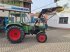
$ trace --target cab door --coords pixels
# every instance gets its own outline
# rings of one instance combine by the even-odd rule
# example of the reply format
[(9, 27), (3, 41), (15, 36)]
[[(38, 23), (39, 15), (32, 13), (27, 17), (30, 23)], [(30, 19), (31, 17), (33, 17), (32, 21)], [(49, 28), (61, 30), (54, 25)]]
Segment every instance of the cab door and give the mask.
[(23, 27), (26, 33), (30, 33), (29, 32), (32, 28), (30, 23), (31, 21), (30, 16), (29, 18), (28, 14), (24, 14), (23, 19), (23, 24), (22, 22), (23, 26)]

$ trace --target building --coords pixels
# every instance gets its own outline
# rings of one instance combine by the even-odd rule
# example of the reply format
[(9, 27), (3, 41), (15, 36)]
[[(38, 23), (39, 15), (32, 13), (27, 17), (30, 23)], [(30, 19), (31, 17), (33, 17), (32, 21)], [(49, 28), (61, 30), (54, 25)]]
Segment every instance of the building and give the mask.
[(32, 0), (0, 0), (0, 3), (2, 3), (6, 4), (19, 6), (29, 8), (31, 13), (31, 6)]
[[(65, 29), (66, 28), (66, 29), (69, 29), (70, 28), (70, 1), (67, 0), (61, 0), (57, 2), (57, 6), (61, 6), (64, 7), (64, 10), (62, 12), (56, 12), (56, 14), (55, 15), (49, 15), (49, 17), (50, 19), (48, 20), (48, 26), (50, 26), (50, 27), (63, 28)], [(51, 16), (52, 16), (52, 17)], [(50, 17), (51, 17), (51, 18)]]

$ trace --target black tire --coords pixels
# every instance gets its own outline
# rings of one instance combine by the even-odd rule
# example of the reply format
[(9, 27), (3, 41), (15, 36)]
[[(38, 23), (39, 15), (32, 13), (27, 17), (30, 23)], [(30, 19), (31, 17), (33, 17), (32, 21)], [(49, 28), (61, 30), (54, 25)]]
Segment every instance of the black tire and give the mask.
[[(12, 43), (18, 43), (22, 42), (22, 41), (24, 38), (24, 32), (22, 28), (18, 26), (10, 26), (7, 30), (7, 39)], [(12, 35), (11, 36), (11, 34), (12, 34)], [(14, 38), (13, 39), (13, 37), (14, 37)]]
[[(47, 41), (47, 35), (44, 33), (40, 33), (36, 35), (36, 38), (38, 42), (43, 43)], [(42, 39), (42, 40), (41, 41), (41, 39)]]

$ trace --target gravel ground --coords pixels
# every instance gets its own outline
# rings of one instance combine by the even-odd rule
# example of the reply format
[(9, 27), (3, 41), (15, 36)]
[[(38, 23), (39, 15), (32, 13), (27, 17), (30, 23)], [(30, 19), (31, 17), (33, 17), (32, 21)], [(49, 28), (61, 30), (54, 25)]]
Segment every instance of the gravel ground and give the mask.
[(52, 28), (53, 29), (48, 29), (46, 33), (48, 37), (48, 40), (44, 43), (38, 43), (36, 39), (35, 35), (31, 36), (33, 35), (27, 36), (26, 37), (23, 41), (22, 43), (16, 44), (12, 44), (6, 39), (7, 38), (3, 36), (5, 35), (0, 34), (0, 52), (70, 52), (70, 30), (54, 29)]

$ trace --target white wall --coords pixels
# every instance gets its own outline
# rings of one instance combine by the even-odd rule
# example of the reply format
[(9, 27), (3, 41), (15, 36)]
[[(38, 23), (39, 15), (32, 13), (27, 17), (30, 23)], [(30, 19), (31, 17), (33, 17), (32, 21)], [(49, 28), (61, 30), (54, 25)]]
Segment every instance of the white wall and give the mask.
[[(48, 26), (52, 27), (65, 28), (70, 28), (70, 13), (60, 13), (62, 14), (58, 14), (54, 16), (48, 20)], [(59, 24), (59, 17), (68, 17), (68, 24)]]

